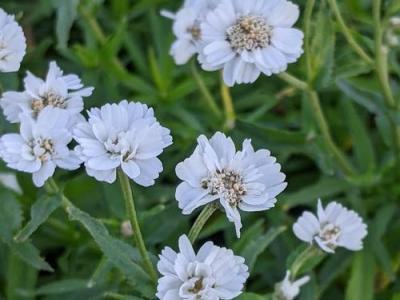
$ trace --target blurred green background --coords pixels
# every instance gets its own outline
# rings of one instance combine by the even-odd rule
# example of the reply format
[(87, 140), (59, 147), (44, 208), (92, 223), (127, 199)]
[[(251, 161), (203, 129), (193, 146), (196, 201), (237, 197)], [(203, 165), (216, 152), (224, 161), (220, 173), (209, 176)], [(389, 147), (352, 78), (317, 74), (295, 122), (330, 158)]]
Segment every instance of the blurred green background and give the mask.
[[(254, 84), (231, 88), (236, 116), (235, 128), (224, 128), (224, 109), (221, 96), (219, 72), (203, 72), (194, 60), (184, 66), (176, 66), (168, 53), (173, 38), (171, 21), (161, 17), (158, 12), (163, 8), (175, 10), (183, 3), (177, 0), (0, 0), (0, 7), (13, 14), (24, 28), (28, 43), (28, 52), (19, 73), (0, 74), (3, 90), (22, 90), (22, 80), (27, 70), (44, 78), (50, 61), (55, 60), (65, 72), (78, 74), (86, 85), (95, 87), (94, 93), (85, 103), (87, 108), (127, 99), (146, 103), (154, 107), (156, 115), (161, 124), (171, 129), (175, 143), (161, 155), (165, 170), (155, 186), (145, 189), (134, 186), (144, 236), (151, 252), (156, 255), (166, 245), (176, 248), (177, 238), (188, 231), (194, 216), (182, 216), (173, 195), (178, 182), (174, 170), (175, 166), (193, 151), (198, 135), (224, 130), (240, 145), (244, 138), (251, 138), (256, 148), (267, 148), (279, 159), (289, 184), (287, 190), (279, 197), (277, 207), (265, 212), (242, 214), (244, 222), (243, 239), (235, 239), (233, 227), (222, 213), (216, 214), (202, 233), (201, 240), (209, 239), (233, 249), (252, 263), (251, 277), (246, 289), (249, 293), (241, 299), (256, 300), (273, 291), (274, 284), (284, 278), (287, 258), (302, 243), (293, 236), (291, 226), (304, 209), (315, 209), (318, 197), (325, 201), (336, 200), (360, 213), (369, 225), (369, 232), (363, 251), (356, 253), (340, 249), (310, 272), (312, 279), (303, 289), (299, 299), (349, 300), (400, 299), (399, 269), (400, 265), (400, 167), (396, 158), (400, 153), (392, 142), (393, 124), (400, 126), (399, 110), (386, 108), (374, 67), (362, 61), (349, 46), (339, 29), (326, 0), (317, 1), (311, 20), (310, 43), (311, 82), (317, 92), (334, 141), (345, 154), (354, 170), (352, 174), (344, 173), (329, 150), (318, 126), (308, 95), (277, 77), (262, 77)], [(57, 210), (30, 238), (29, 251), (18, 249), (18, 245), (4, 237), (7, 223), (14, 233), (29, 220), (30, 207), (43, 192), (33, 187), (30, 175), (18, 173), (18, 179), (23, 191), (19, 195), (0, 186), (0, 231), (4, 243), (0, 243), (0, 299), (150, 299), (152, 291), (131, 281), (127, 270), (122, 270), (107, 259), (83, 226), (69, 219), (62, 209)], [(81, 169), (74, 172), (56, 171), (56, 181), (65, 186), (65, 193), (75, 205), (103, 223), (112, 236), (130, 244), (132, 240), (121, 235), (120, 225), (126, 219), (124, 206), (118, 184), (98, 183)], [(374, 55), (372, 4), (369, 0), (339, 0), (341, 11), (355, 38), (367, 53)], [(397, 47), (389, 50), (389, 65), (394, 95), (398, 103), (400, 70)], [(383, 2), (384, 28), (392, 15), (400, 14), (400, 0)], [(288, 72), (302, 80), (307, 81), (305, 56), (289, 67)], [(18, 130), (1, 116), (0, 134)], [(206, 97), (213, 97), (220, 111), (214, 113), (207, 104)], [(39, 252), (54, 271), (46, 271), (46, 264), (37, 257)], [(278, 235), (270, 244), (268, 238), (272, 231)], [(303, 27), (303, 12), (296, 26)], [(1, 172), (13, 172), (1, 164)], [(304, 1), (296, 1), (304, 12)]]

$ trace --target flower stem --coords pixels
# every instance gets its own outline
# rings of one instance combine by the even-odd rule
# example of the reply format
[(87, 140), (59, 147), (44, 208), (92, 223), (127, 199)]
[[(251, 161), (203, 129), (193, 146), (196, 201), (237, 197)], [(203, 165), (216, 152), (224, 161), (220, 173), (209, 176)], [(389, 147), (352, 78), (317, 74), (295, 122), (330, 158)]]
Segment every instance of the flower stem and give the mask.
[(335, 16), (338, 22), (339, 27), (346, 39), (349, 44), (358, 55), (366, 62), (371, 65), (374, 63), (373, 59), (370, 57), (356, 41), (351, 33), (342, 16), (339, 8), (337, 4), (336, 0), (328, 0), (328, 1)]
[(225, 121), (225, 127), (226, 129), (230, 129), (234, 128), (236, 119), (236, 116), (233, 103), (232, 97), (230, 92), (230, 88), (224, 83), (221, 73), (221, 84), (220, 88), (222, 100), (224, 105), (225, 115), (226, 120)]
[(332, 138), (330, 133), (330, 129), (328, 124), (323, 113), (318, 95), (315, 91), (309, 91), (308, 93), (310, 102), (314, 116), (318, 125), (324, 141), (326, 145), (337, 162), (343, 171), (347, 175), (353, 175), (354, 173), (353, 167), (350, 164), (346, 158), (334, 142)]
[(133, 231), (133, 235), (135, 243), (141, 255), (143, 260), (144, 266), (152, 279), (156, 282), (158, 278), (153, 265), (149, 257), (143, 238), (140, 228), (137, 215), (134, 201), (130, 184), (129, 179), (125, 174), (125, 173), (118, 169), (118, 176), (120, 183), (121, 188), (125, 202), (126, 208)]
[(304, 49), (306, 62), (307, 78), (310, 84), (313, 79), (312, 72), (312, 68), (311, 57), (309, 56), (311, 52), (310, 45), (311, 41), (310, 37), (311, 33), (311, 20), (312, 14), (315, 4), (315, 0), (307, 0), (304, 15)]
[(279, 74), (278, 73), (278, 77), (283, 80), (285, 81), (294, 87), (300, 90), (308, 90), (308, 85), (306, 82), (299, 79), (289, 74), (289, 73), (284, 72)]
[(203, 209), (192, 226), (189, 232), (188, 237), (192, 244), (195, 242), (199, 235), (202, 229), (208, 220), (216, 210), (218, 206), (213, 203), (211, 203), (204, 207)]
[(296, 278), (299, 272), (306, 262), (311, 259), (317, 256), (324, 255), (322, 251), (316, 247), (311, 245), (310, 246), (304, 249), (304, 251), (299, 254), (294, 261), (290, 267), (291, 274), (291, 278), (294, 279)]
[(198, 73), (196, 65), (193, 61), (191, 65), (191, 70), (194, 78), (210, 109), (218, 118), (221, 117), (221, 113), (218, 107), (214, 98), (207, 87), (203, 79), (199, 73)]

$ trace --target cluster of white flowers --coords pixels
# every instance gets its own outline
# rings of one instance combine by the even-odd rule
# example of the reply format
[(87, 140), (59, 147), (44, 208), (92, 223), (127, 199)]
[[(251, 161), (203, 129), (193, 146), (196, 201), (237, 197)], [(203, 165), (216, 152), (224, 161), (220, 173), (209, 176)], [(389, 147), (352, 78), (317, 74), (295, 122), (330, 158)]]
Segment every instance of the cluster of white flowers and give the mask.
[(198, 59), (204, 70), (212, 71), (222, 69), (225, 83), (229, 86), (237, 84), (254, 82), (262, 73), (268, 76), (285, 71), (289, 63), (296, 62), (303, 52), (303, 33), (293, 27), (299, 16), (299, 10), (298, 6), (286, 0), (263, 0), (253, 1), (231, 0), (194, 0), (186, 1), (181, 9), (175, 14), (167, 12), (162, 12), (163, 15), (174, 19), (173, 29), (176, 39), (171, 48), (171, 53), (177, 64), (185, 64), (194, 54), (198, 54)]
[[(119, 168), (138, 185), (152, 186), (164, 168), (158, 156), (172, 143), (170, 130), (160, 125), (154, 115), (154, 110), (143, 103), (123, 101), (88, 110), (88, 120), (81, 114), (84, 108), (83, 98), (91, 96), (93, 87), (84, 87), (79, 76), (72, 74), (65, 75), (55, 62), (51, 62), (45, 81), (28, 72), (24, 80), (24, 92), (8, 91), (1, 96), (0, 105), (7, 120), (12, 123), (20, 123), (19, 133), (4, 134), (0, 139), (0, 156), (10, 168), (32, 174), (34, 184), (40, 188), (54, 174), (56, 167), (73, 171), (84, 164), (87, 174), (101, 181), (112, 183), (116, 180), (116, 173)], [(299, 17), (298, 6), (286, 0), (186, 0), (182, 8), (175, 14), (164, 11), (163, 15), (174, 19), (174, 33), (177, 39), (172, 46), (171, 53), (177, 64), (184, 64), (196, 53), (205, 70), (222, 69), (225, 83), (230, 86), (236, 83), (249, 83), (255, 81), (261, 73), (268, 75), (284, 71), (289, 63), (295, 62), (302, 53), (303, 33), (292, 27)], [(240, 211), (254, 212), (267, 210), (275, 206), (276, 198), (287, 186), (280, 165), (267, 149), (254, 150), (250, 139), (244, 140), (241, 151), (237, 150), (232, 139), (218, 131), (209, 139), (203, 135), (198, 137), (198, 144), (192, 155), (176, 166), (176, 174), (182, 181), (176, 189), (176, 201), (184, 214), (190, 214), (198, 208), (210, 203), (216, 203), (224, 210), (229, 221), (234, 223), (238, 239), (242, 225)], [(162, 275), (158, 283), (157, 297), (162, 300), (209, 300), (232, 299), (240, 295), (249, 274), (244, 258), (234, 255), (232, 250), (219, 247), (210, 242), (205, 243), (196, 254), (188, 238), (184, 235), (179, 238), (179, 254), (167, 246), (161, 253), (157, 268)], [(324, 251), (332, 253), (340, 246), (352, 250), (362, 250), (362, 240), (367, 234), (367, 227), (356, 213), (335, 202), (330, 202), (324, 210), (319, 200), (317, 216), (305, 211), (293, 226), (293, 231), (298, 238), (311, 244), (315, 243)], [(21, 27), (0, 8), (0, 72), (17, 71), (27, 48)], [(289, 270), (283, 281), (277, 284), (275, 292), (279, 299), (292, 300), (299, 294), (301, 286), (310, 281), (308, 276), (291, 280)], [(126, 235), (134, 234), (129, 222), (121, 228)], [(74, 139), (78, 145), (73, 149), (69, 148)]]

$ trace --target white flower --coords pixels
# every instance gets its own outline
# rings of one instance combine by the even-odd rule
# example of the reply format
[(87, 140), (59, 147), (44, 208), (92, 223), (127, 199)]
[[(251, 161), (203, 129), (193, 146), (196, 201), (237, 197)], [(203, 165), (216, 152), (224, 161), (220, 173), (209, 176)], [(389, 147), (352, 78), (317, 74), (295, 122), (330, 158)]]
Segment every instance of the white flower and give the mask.
[(353, 211), (349, 210), (336, 202), (330, 202), (325, 209), (323, 208), (320, 200), (319, 199), (318, 204), (317, 216), (309, 212), (304, 212), (302, 215), (293, 226), (293, 230), (295, 234), (300, 240), (311, 243), (314, 241), (318, 244), (321, 249), (329, 253), (334, 253), (335, 249), (340, 246), (355, 251), (363, 249), (362, 239), (367, 235), (367, 227), (363, 222), (359, 215)]
[(300, 292), (300, 287), (307, 283), (310, 279), (310, 277), (309, 276), (305, 276), (295, 281), (291, 281), (290, 278), (290, 271), (287, 271), (284, 280), (276, 285), (276, 290), (275, 292), (279, 300), (292, 300), (296, 298), (296, 297)]
[(0, 100), (0, 104), (8, 121), (13, 123), (20, 122), (20, 117), (21, 113), (36, 118), (45, 107), (56, 107), (67, 111), (71, 116), (71, 120), (78, 118), (84, 107), (83, 101), (83, 97), (87, 97), (92, 94), (93, 88), (91, 87), (84, 88), (79, 77), (73, 74), (63, 75), (63, 71), (59, 68), (55, 62), (51, 62), (49, 68), (45, 81), (28, 72), (24, 80), (24, 86), (25, 90), (22, 92), (14, 92), (16, 91), (5, 92)]
[(166, 17), (174, 20), (173, 27), (173, 32), (177, 40), (171, 45), (170, 54), (175, 60), (176, 64), (181, 65), (187, 63), (193, 55), (197, 53), (202, 41), (202, 37), (200, 25), (208, 12), (216, 7), (220, 0), (190, 0), (185, 2), (184, 6), (175, 14), (167, 11), (161, 11), (161, 14)]
[(6, 134), (1, 137), (0, 142), (0, 155), (10, 168), (33, 174), (33, 181), (35, 185), (39, 187), (43, 186), (46, 180), (53, 175), (56, 167), (71, 170), (79, 168), (81, 162), (72, 150), (69, 150), (68, 145), (72, 141), (72, 136), (67, 127), (69, 115), (62, 110), (48, 107), (44, 109), (36, 120), (23, 115), (19, 134)]
[(4, 10), (0, 8), (0, 72), (14, 72), (19, 70), (21, 62), (25, 54), (26, 50), (26, 40), (22, 29), (19, 25), (15, 20), (13, 15), (8, 15)]
[(158, 270), (164, 276), (159, 279), (156, 296), (161, 300), (208, 300), (233, 299), (241, 294), (245, 282), (249, 276), (247, 267), (244, 263), (244, 258), (234, 255), (232, 250), (215, 246), (212, 242), (208, 242), (203, 245), (196, 255), (187, 237), (184, 235), (179, 238), (179, 253), (177, 253), (167, 246), (162, 252), (158, 264)]
[(183, 182), (177, 187), (176, 198), (184, 214), (191, 214), (196, 208), (219, 199), (219, 203), (224, 208), (229, 221), (234, 222), (237, 236), (240, 237), (241, 221), (239, 209), (250, 212), (267, 210), (275, 205), (277, 195), (284, 190), (287, 185), (284, 181), (286, 176), (281, 172), (281, 166), (276, 162), (276, 158), (271, 156), (269, 150), (259, 150), (255, 152), (249, 139), (243, 142), (242, 151), (236, 152), (235, 146), (231, 138), (226, 137), (223, 133), (218, 132), (209, 140), (203, 135), (198, 138), (198, 146), (190, 157), (177, 165), (176, 174)]
[(254, 1), (232, 0), (224, 0), (217, 8), (209, 13), (201, 26), (202, 37), (204, 44), (201, 61), (204, 70), (223, 69), (223, 77), (226, 84), (231, 87), (236, 83), (252, 83), (258, 78), (261, 72), (269, 76), (274, 73), (286, 71), (288, 63), (294, 63), (302, 54), (303, 34), (300, 30), (292, 28), (299, 16), (299, 9), (297, 5), (285, 0), (262, 0)]
[(100, 181), (111, 183), (116, 180), (116, 170), (119, 166), (130, 178), (140, 185), (147, 186), (153, 185), (163, 168), (161, 162), (157, 157), (162, 153), (164, 148), (172, 144), (172, 138), (169, 130), (163, 127), (157, 122), (152, 109), (143, 104), (123, 101), (118, 104), (107, 104), (99, 108), (94, 108), (89, 111), (89, 120), (76, 125), (74, 132), (74, 138), (80, 144), (75, 149), (85, 164), (87, 173)]

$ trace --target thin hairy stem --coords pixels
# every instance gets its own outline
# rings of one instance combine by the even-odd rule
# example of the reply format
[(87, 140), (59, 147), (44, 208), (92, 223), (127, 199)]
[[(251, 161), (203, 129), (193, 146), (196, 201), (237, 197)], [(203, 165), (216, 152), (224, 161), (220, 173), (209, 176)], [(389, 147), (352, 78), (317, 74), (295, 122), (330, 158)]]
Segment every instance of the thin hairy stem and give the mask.
[(195, 222), (191, 228), (189, 232), (188, 237), (192, 244), (195, 242), (199, 235), (202, 229), (206, 223), (207, 221), (213, 214), (216, 211), (217, 207), (214, 203), (211, 203), (204, 207), (203, 209), (197, 218)]
[(144, 266), (152, 279), (157, 282), (157, 274), (151, 261), (146, 248), (143, 238), (138, 220), (137, 214), (133, 197), (132, 190), (129, 179), (123, 171), (119, 170), (118, 172), (118, 176), (125, 203), (126, 208), (128, 215), (133, 231), (133, 237), (136, 245), (142, 257)]
[(221, 74), (221, 81), (220, 90), (225, 112), (225, 127), (226, 129), (230, 129), (234, 128), (236, 119), (236, 115), (233, 103), (233, 100), (230, 92), (230, 88), (225, 84)]

